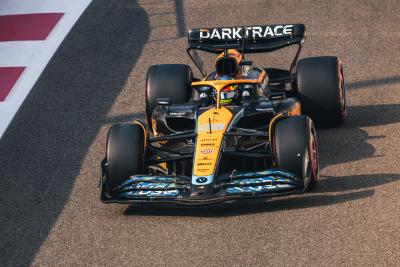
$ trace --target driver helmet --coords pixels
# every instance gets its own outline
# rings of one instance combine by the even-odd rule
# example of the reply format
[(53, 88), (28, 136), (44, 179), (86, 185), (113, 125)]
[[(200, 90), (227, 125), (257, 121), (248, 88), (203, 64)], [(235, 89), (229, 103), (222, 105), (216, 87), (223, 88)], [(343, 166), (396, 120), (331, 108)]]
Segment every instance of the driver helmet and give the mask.
[[(228, 104), (232, 102), (232, 101), (235, 97), (237, 93), (237, 89), (238, 85), (233, 85), (225, 88), (221, 91), (220, 102), (222, 104)], [(228, 75), (224, 75), (219, 78), (219, 80), (234, 80), (235, 78)]]

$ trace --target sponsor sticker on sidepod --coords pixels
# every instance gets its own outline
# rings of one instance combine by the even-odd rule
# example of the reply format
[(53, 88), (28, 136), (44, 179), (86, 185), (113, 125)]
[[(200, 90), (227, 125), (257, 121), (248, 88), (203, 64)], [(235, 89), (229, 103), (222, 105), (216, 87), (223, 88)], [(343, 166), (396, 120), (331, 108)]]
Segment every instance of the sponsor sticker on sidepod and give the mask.
[(209, 154), (213, 153), (213, 149), (204, 149), (200, 151), (202, 152), (200, 153), (205, 154)]

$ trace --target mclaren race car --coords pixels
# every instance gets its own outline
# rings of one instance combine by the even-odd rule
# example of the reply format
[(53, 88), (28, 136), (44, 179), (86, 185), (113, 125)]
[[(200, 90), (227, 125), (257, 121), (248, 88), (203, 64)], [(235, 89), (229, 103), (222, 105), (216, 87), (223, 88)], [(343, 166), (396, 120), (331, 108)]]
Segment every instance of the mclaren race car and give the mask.
[[(305, 36), (305, 26), (300, 24), (242, 27), (193, 29), (188, 32), (188, 53), (202, 75), (200, 79), (194, 78), (190, 66), (181, 64), (152, 65), (147, 73), (146, 92), (146, 121), (135, 120), (129, 123), (112, 125), (108, 133), (105, 158), (102, 162), (101, 200), (106, 203), (136, 203), (153, 202), (189, 204), (210, 204), (247, 198), (266, 197), (304, 192), (316, 184), (319, 178), (318, 146), (314, 124), (321, 126), (335, 126), (342, 123), (346, 115), (345, 86), (341, 61), (337, 57), (329, 56), (298, 59)], [(256, 66), (244, 58), (246, 54), (271, 52), (291, 45), (297, 45), (298, 49), (289, 70)], [(215, 54), (215, 68), (208, 73), (197, 51), (204, 51)]]

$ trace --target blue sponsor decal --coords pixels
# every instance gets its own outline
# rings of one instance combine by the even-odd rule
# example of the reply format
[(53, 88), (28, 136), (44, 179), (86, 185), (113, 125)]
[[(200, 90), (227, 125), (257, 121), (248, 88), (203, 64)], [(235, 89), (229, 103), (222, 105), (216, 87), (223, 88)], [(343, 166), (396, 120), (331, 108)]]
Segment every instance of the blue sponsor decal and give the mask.
[(232, 179), (230, 183), (227, 183), (227, 194), (259, 193), (277, 192), (282, 190), (293, 189), (299, 188), (303, 186), (303, 182), (291, 173), (280, 170), (271, 169), (263, 171), (255, 172), (237, 172), (231, 175)]
[(176, 177), (155, 176), (141, 175), (135, 175), (130, 177), (124, 181), (118, 186), (113, 190), (121, 197), (129, 198), (136, 197), (175, 197), (179, 195), (179, 191), (177, 188)]
[(160, 191), (146, 190), (143, 190), (139, 191), (133, 191), (125, 192), (120, 194), (121, 197), (128, 197), (126, 198), (133, 197), (174, 197), (178, 196), (179, 192), (178, 190)]

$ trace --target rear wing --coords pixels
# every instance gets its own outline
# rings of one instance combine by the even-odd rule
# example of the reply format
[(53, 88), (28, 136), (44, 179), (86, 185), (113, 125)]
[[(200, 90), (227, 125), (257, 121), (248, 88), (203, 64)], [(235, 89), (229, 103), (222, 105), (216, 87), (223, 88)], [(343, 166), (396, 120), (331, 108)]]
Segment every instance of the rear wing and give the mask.
[(243, 53), (260, 53), (269, 52), (283, 48), (290, 45), (298, 44), (299, 48), (292, 64), (291, 69), (296, 65), (302, 44), (305, 38), (305, 25), (301, 24), (277, 24), (273, 25), (246, 26), (240, 27), (223, 27), (211, 28), (191, 29), (188, 33), (188, 52), (190, 56), (203, 75), (206, 75), (204, 64), (194, 50), (201, 50), (217, 54), (222, 52), (226, 49), (236, 49)]
[(305, 37), (305, 26), (302, 24), (281, 24), (277, 25), (266, 25), (243, 27), (227, 27), (195, 29), (189, 30), (188, 35), (188, 47), (191, 49), (196, 49), (216, 53), (220, 53), (226, 48), (230, 48), (237, 49), (245, 53), (259, 53), (273, 51), (294, 44), (298, 44), (302, 43)]

